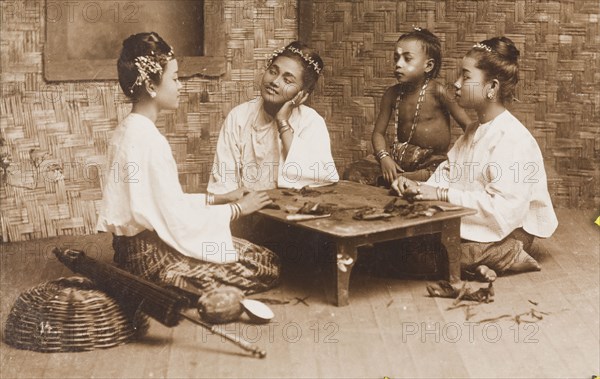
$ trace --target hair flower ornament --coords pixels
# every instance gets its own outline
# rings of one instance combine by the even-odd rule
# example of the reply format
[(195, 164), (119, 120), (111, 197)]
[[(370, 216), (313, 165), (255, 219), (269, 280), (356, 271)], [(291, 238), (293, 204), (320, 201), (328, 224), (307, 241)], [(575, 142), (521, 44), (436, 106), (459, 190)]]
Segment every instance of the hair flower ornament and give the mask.
[(478, 49), (485, 50), (485, 51), (490, 53), (492, 52), (492, 48), (484, 44), (479, 43), (475, 43), (477, 44), (473, 45), (473, 48)]
[(134, 65), (136, 66), (138, 73), (136, 80), (130, 88), (130, 92), (133, 93), (135, 86), (141, 86), (150, 79), (150, 73), (160, 76), (163, 74), (163, 69), (161, 65), (161, 61), (165, 63), (172, 59), (174, 55), (172, 48), (167, 54), (163, 54), (156, 56), (153, 50), (150, 55), (143, 56), (139, 56), (134, 59)]
[(305, 54), (304, 54), (298, 49), (294, 47), (288, 47), (287, 49), (295, 53), (301, 57), (310, 65), (311, 65), (317, 74), (321, 74), (321, 68), (316, 61), (313, 60), (309, 55)]
[(285, 48), (279, 48), (275, 50), (270, 54), (268, 54), (266, 55), (267, 61), (267, 67), (268, 67), (272, 64), (273, 60), (281, 54), (283, 53), (284, 49)]
[[(286, 49), (288, 50), (298, 55), (306, 62), (311, 66), (316, 73), (320, 75), (323, 68), (307, 54), (303, 54), (302, 51), (292, 46), (286, 48)], [(267, 67), (271, 65), (274, 59), (280, 55), (286, 50), (285, 48), (279, 48), (274, 50), (272, 54), (267, 55)]]

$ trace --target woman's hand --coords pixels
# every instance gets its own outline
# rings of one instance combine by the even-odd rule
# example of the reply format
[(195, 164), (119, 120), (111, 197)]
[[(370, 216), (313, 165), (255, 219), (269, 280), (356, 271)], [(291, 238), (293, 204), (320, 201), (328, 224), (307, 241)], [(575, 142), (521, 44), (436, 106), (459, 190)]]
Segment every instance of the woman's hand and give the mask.
[(272, 203), (272, 201), (266, 192), (250, 192), (244, 196), (237, 202), (241, 209), (241, 215), (243, 216), (248, 215), (255, 212)]
[(385, 156), (380, 162), (381, 171), (384, 178), (390, 184), (394, 182), (399, 173), (404, 172), (400, 167), (390, 156)]
[(233, 191), (223, 194), (214, 194), (214, 204), (225, 204), (238, 201), (239, 200), (247, 193), (249, 192), (249, 190), (243, 187), (242, 187)]
[(304, 103), (307, 99), (310, 93), (303, 90), (300, 90), (294, 98), (284, 103), (284, 104), (278, 112), (275, 117), (277, 121), (288, 121), (291, 115), (293, 108), (297, 107)]
[[(414, 200), (426, 200), (424, 201), (438, 200), (437, 192), (436, 191), (436, 187), (431, 186), (426, 184), (421, 184), (414, 188), (409, 187), (407, 190), (407, 195), (414, 196)], [(419, 183), (421, 182), (416, 182)]]
[(411, 198), (415, 200), (438, 200), (438, 197), (436, 188), (432, 186), (408, 179), (402, 176), (397, 177), (392, 184), (392, 188), (397, 192), (399, 196), (406, 198)]
[(396, 192), (399, 196), (403, 196), (406, 190), (410, 187), (410, 188), (417, 187), (417, 182), (406, 178), (402, 176), (398, 176), (392, 183), (391, 185), (392, 189), (396, 191)]
[(241, 187), (233, 191), (227, 193), (223, 195), (225, 199), (225, 203), (235, 202), (239, 200), (246, 194), (250, 192), (249, 190), (243, 187)]

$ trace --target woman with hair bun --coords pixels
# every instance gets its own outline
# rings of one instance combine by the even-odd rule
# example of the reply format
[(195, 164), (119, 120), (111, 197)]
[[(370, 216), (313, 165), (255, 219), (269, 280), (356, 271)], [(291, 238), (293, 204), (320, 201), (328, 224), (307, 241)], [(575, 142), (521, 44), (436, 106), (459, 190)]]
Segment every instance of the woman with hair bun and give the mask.
[(131, 113), (122, 120), (114, 132), (109, 145), (108, 160), (109, 171), (103, 184), (103, 200), (96, 230), (113, 233), (114, 260), (121, 268), (161, 285), (175, 287), (195, 296), (201, 296), (203, 292), (222, 286), (235, 286), (247, 293), (263, 291), (273, 287), (279, 279), (279, 259), (271, 250), (231, 236), (230, 222), (241, 216), (250, 214), (272, 202), (266, 194), (236, 190), (221, 195), (185, 194), (178, 180), (177, 166), (167, 139), (157, 129), (155, 122), (161, 110), (172, 110), (178, 108), (180, 84), (178, 77), (178, 64), (172, 49), (157, 33), (136, 33), (125, 40), (117, 65), (120, 87), (133, 103)]
[(314, 110), (304, 104), (315, 87), (324, 67), (323, 61), (315, 51), (299, 41), (294, 41), (285, 47), (275, 50), (268, 60), (266, 71), (262, 77), (260, 85), (260, 97), (244, 103), (232, 109), (225, 120), (220, 133), (208, 188), (209, 191), (219, 194), (242, 188), (264, 190), (278, 187), (289, 188), (299, 188), (315, 182), (337, 182), (339, 178), (331, 153), (330, 140), (324, 119)]
[(475, 44), (462, 60), (462, 75), (455, 83), (458, 104), (465, 108), (474, 109), (478, 117), (478, 122), (471, 124), (449, 152), (447, 161), (441, 164), (429, 180), (422, 183), (400, 177), (393, 184), (393, 188), (401, 195), (419, 200), (442, 200), (478, 210), (476, 214), (461, 219), (461, 266), (464, 271), (471, 272), (480, 280), (493, 281), (498, 273), (541, 270), (539, 263), (529, 253), (534, 237), (548, 238), (552, 235), (558, 224), (547, 188), (547, 179), (542, 155), (537, 142), (525, 126), (505, 108), (513, 100), (518, 78), (518, 62), (519, 52), (511, 40), (505, 37), (495, 37)]

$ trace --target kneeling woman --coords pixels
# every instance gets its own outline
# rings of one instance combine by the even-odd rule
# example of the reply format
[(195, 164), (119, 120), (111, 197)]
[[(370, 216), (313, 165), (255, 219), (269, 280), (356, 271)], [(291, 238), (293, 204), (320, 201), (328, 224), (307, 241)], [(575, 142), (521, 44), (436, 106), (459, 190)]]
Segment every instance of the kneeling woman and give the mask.
[(155, 122), (161, 109), (171, 110), (178, 108), (180, 84), (177, 74), (178, 66), (171, 47), (156, 33), (140, 33), (125, 39), (118, 63), (119, 82), (123, 91), (133, 102), (132, 110), (115, 130), (110, 143), (108, 162), (110, 168), (103, 187), (103, 202), (97, 226), (98, 231), (113, 233), (114, 260), (119, 266), (132, 273), (165, 286), (173, 286), (195, 295), (201, 295), (203, 291), (226, 285), (236, 286), (248, 294), (269, 289), (277, 283), (280, 270), (278, 257), (270, 250), (231, 236), (230, 224), (232, 220), (260, 209), (271, 202), (267, 194), (238, 190), (220, 195), (184, 194), (178, 179), (177, 167), (168, 141), (157, 129)]
[(455, 84), (459, 106), (476, 110), (479, 122), (470, 125), (448, 153), (448, 160), (439, 166), (433, 176), (425, 183), (416, 182), (400, 177), (391, 185), (398, 193), (421, 200), (442, 200), (478, 210), (477, 214), (463, 218), (461, 222), (462, 251), (461, 258), (462, 269), (474, 273), (482, 280), (492, 281), (500, 273), (507, 271), (520, 272), (539, 270), (541, 265), (528, 253), (535, 236), (545, 238), (552, 235), (558, 224), (549, 195), (542, 154), (537, 143), (526, 127), (504, 107), (512, 100), (518, 77), (518, 60), (519, 52), (510, 39), (503, 37), (495, 37), (475, 45), (462, 60), (462, 76)]

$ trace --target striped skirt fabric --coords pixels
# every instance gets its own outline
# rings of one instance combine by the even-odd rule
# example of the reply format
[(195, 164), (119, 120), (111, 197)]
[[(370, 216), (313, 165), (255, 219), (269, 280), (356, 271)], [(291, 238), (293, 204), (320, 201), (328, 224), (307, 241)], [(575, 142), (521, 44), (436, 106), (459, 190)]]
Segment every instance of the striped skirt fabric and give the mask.
[(164, 286), (173, 286), (199, 297), (206, 291), (223, 286), (234, 286), (240, 288), (246, 295), (268, 290), (278, 284), (280, 273), (280, 266), (279, 257), (272, 251), (243, 239), (233, 237), (234, 246), (238, 252), (239, 258), (237, 262), (221, 264), (203, 261), (183, 255), (162, 241), (156, 233), (151, 231), (145, 231), (131, 237), (119, 236), (113, 236), (114, 260), (119, 267), (131, 273)]
[(521, 228), (518, 228), (502, 240), (497, 242), (484, 243), (465, 240), (461, 240), (461, 269), (468, 271), (474, 271), (478, 265), (485, 265), (501, 274), (510, 268), (521, 253), (529, 256), (528, 251), (532, 245), (534, 237)]

